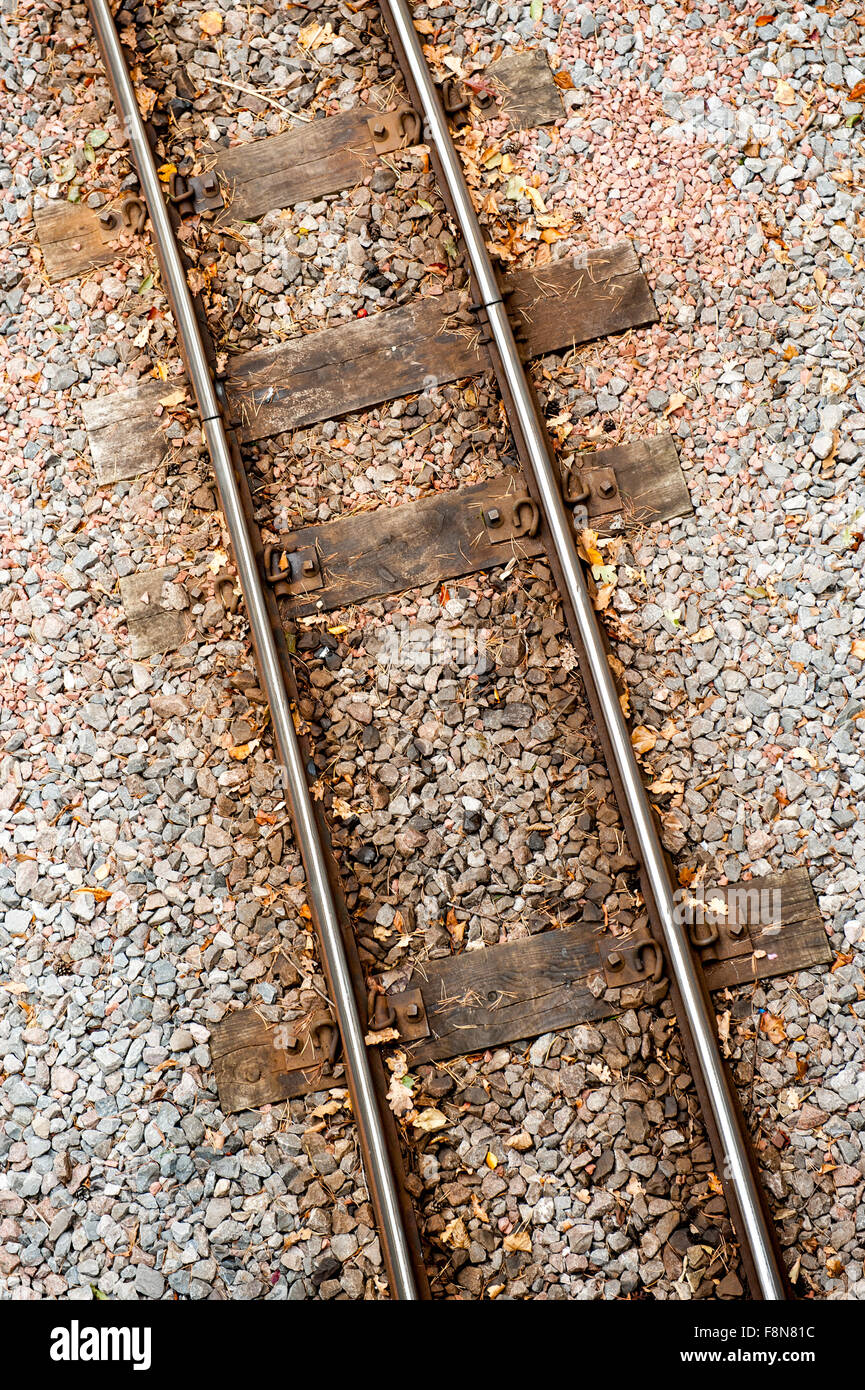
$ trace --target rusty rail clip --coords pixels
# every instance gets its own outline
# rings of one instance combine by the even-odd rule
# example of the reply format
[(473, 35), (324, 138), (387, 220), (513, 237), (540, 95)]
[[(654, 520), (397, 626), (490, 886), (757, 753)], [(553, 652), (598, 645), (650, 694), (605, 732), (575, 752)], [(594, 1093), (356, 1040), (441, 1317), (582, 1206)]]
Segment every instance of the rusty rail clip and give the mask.
[(171, 175), (169, 187), (168, 200), (177, 210), (182, 220), (186, 220), (199, 213), (218, 211), (225, 207), (215, 170), (197, 176), (186, 176), (176, 172)]
[(573, 463), (564, 473), (563, 484), (563, 493), (566, 503), (572, 507), (584, 507), (592, 516), (619, 511), (623, 505), (614, 470), (608, 467), (580, 468)]
[(143, 232), (146, 219), (146, 205), (143, 199), (135, 194), (131, 193), (123, 196), (116, 207), (107, 209), (99, 214), (99, 221), (108, 233), (114, 233), (120, 230), (122, 226), (128, 227), (133, 233), (138, 234)]
[[(290, 1033), (287, 1028), (281, 1028), (277, 1035), (283, 1070), (290, 1072), (324, 1066), (332, 1067), (336, 1061), (340, 1051), (340, 1037), (338, 1029), (329, 1010), (319, 1009), (311, 1018), (308, 1026), (295, 1033)], [(252, 1055), (248, 1061), (244, 1080), (251, 1083), (257, 1081), (263, 1072), (263, 1067)]]
[(618, 938), (610, 936), (599, 939), (598, 947), (606, 982), (611, 987), (642, 983), (650, 980), (656, 982), (661, 978), (664, 964), (663, 954), (658, 944), (647, 931), (643, 930), (628, 937)]
[(455, 78), (447, 77), (438, 84), (442, 105), (446, 114), (451, 117), (456, 127), (460, 128), (468, 123), (469, 117), (470, 98), (465, 92)]
[(368, 119), (367, 126), (377, 155), (383, 155), (421, 143), (423, 134), (423, 123), (420, 114), (409, 106), (401, 106), (392, 111), (383, 112)]
[(380, 992), (373, 984), (368, 995), (368, 1029), (375, 1034), (390, 1028), (397, 1030), (401, 1042), (415, 1041), (429, 1037), (431, 1032), (425, 1009), (422, 993), (419, 988), (412, 988), (388, 994)]
[(321, 589), (325, 584), (318, 555), (314, 546), (306, 546), (292, 551), (278, 544), (268, 544), (264, 550), (265, 579), (274, 586), (277, 597), (286, 597)]
[(531, 538), (537, 534), (540, 523), (540, 512), (537, 504), (525, 490), (505, 499), (502, 504), (486, 508), (482, 513), (488, 541), (493, 544)]

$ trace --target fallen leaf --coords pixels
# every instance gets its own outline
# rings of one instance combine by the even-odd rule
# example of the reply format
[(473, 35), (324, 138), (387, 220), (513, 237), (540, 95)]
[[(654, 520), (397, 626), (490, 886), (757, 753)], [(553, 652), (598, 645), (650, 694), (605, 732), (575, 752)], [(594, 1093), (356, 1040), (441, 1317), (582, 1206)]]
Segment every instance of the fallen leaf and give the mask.
[(159, 399), (159, 404), (168, 409), (176, 407), (185, 402), (187, 398), (187, 394), (185, 388), (180, 388), (171, 392), (167, 395)]
[(404, 1076), (399, 1076), (395, 1074), (392, 1078), (386, 1096), (387, 1102), (392, 1112), (398, 1117), (410, 1113), (414, 1106), (411, 1088), (406, 1084)]
[(817, 267), (814, 272), (814, 282), (819, 292), (822, 292), (826, 286), (828, 277), (826, 271), (821, 267)]
[(770, 1041), (777, 1045), (781, 1045), (787, 1041), (786, 1029), (782, 1017), (764, 1011), (760, 1019), (760, 1029), (765, 1032)]
[(308, 51), (312, 51), (330, 42), (334, 35), (333, 26), (329, 22), (323, 25), (314, 22), (300, 30), (299, 37), (300, 45)]
[(364, 1041), (367, 1046), (376, 1046), (391, 1042), (399, 1041), (400, 1036), (398, 1030), (392, 1027), (389, 1027), (375, 1032), (371, 1031), (365, 1036)]
[(797, 93), (790, 83), (783, 79), (779, 79), (776, 84), (775, 93), (775, 99), (776, 103), (783, 106), (787, 106), (795, 104), (797, 97)]
[(229, 755), (233, 760), (240, 761), (245, 761), (260, 744), (260, 739), (256, 738), (251, 740), (247, 743), (236, 746), (228, 750)]
[(865, 639), (855, 639), (851, 645), (851, 655), (860, 660), (865, 660)]
[(670, 414), (683, 407), (687, 404), (687, 398), (682, 392), (673, 392), (670, 397), (664, 412), (664, 418), (668, 417)]
[(520, 1252), (531, 1253), (532, 1247), (530, 1234), (526, 1230), (516, 1232), (505, 1237), (503, 1244), (504, 1248), (510, 1252)]
[(443, 1230), (440, 1237), (442, 1243), (456, 1249), (468, 1249), (470, 1243), (464, 1221), (459, 1217), (455, 1217)]
[(209, 10), (201, 14), (198, 18), (198, 22), (203, 35), (214, 37), (222, 33), (223, 29), (223, 18), (220, 12), (213, 10)]
[(634, 750), (640, 755), (646, 754), (654, 748), (657, 742), (657, 737), (654, 731), (643, 725), (638, 725), (631, 731), (631, 740)]
[(434, 1106), (420, 1112), (413, 1121), (414, 1127), (425, 1133), (433, 1133), (447, 1127), (449, 1123), (446, 1116)]

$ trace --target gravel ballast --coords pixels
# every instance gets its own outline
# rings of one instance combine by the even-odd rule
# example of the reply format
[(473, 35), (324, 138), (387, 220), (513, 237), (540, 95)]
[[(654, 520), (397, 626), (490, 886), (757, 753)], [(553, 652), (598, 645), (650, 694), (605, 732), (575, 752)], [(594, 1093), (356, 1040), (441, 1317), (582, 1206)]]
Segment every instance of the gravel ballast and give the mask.
[[(0, 71), (5, 83), (0, 226), (2, 732), (0, 750), (0, 1283), (6, 1299), (375, 1299), (388, 1290), (343, 1090), (229, 1117), (218, 1109), (209, 1032), (234, 1007), (255, 1005), (271, 1023), (292, 1022), (322, 1002), (303, 876), (274, 767), (243, 616), (226, 613), (217, 590), (232, 572), (192, 414), (173, 413), (166, 462), (148, 477), (99, 489), (89, 457), (81, 403), (158, 372), (169, 391), (182, 368), (149, 244), (135, 237), (115, 263), (56, 286), (42, 274), (33, 208), (70, 195), (97, 207), (132, 181), (83, 5), (1, 1)], [(417, 7), (434, 63), (458, 59), (466, 76), (520, 44), (546, 49), (565, 103), (559, 126), (514, 133), (496, 120), (460, 140), (497, 254), (520, 266), (631, 238), (656, 297), (659, 324), (547, 359), (534, 369), (561, 452), (671, 430), (695, 508), (692, 518), (630, 532), (618, 552), (609, 619), (636, 721), (653, 733), (646, 769), (673, 789), (658, 799), (668, 848), (711, 881), (807, 865), (836, 958), (834, 965), (716, 999), (787, 1263), (800, 1296), (863, 1298), (865, 850), (863, 499), (863, 25), (855, 4), (777, 8), (755, 4), (542, 4)], [(334, 830), (363, 947), (395, 981), (416, 961), (555, 929), (565, 907), (593, 920), (632, 911), (634, 880), (548, 571), (542, 562), (414, 592), (299, 626), (297, 666), (318, 769), (340, 801)], [(417, 1075), (418, 1109), (439, 1108), (447, 1125), (431, 1134), (406, 1126), (411, 1181), (437, 1298), (740, 1298), (743, 1277), (667, 1002), (623, 1007), (615, 1020), (526, 1041)], [(406, 151), (357, 188), (250, 223), (233, 248), (201, 228), (191, 242), (220, 352), (276, 342), (462, 284), (449, 226), (421, 151)], [(203, 5), (167, 4), (137, 16), (143, 75), (164, 64), (174, 120), (164, 156), (271, 135), (305, 118), (392, 96), (395, 70), (373, 6), (259, 6), (250, 38), (245, 11), (225, 6), (218, 36), (202, 29)], [(495, 474), (512, 451), (491, 385), (478, 379), (251, 446), (264, 533), (456, 487)], [(118, 581), (164, 567), (186, 626), (184, 645), (161, 657), (133, 660)]]

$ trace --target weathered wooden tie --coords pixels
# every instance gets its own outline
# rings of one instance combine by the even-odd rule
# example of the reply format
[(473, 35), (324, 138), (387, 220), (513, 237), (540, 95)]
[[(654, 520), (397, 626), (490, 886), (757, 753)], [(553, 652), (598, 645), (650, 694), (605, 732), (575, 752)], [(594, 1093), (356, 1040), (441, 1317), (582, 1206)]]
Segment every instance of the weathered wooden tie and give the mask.
[[(537, 534), (512, 538), (508, 521), (527, 496), (526, 480), (518, 469), (510, 468), (489, 481), (421, 498), (415, 502), (354, 513), (328, 523), (298, 528), (281, 537), (272, 552), (272, 576), (285, 575), (289, 581), (281, 586), (285, 616), (303, 616), (502, 566), (513, 556), (530, 559), (545, 552)], [(625, 526), (672, 519), (692, 512), (690, 497), (672, 437), (665, 433), (575, 457), (584, 483), (608, 470), (614, 475), (618, 490), (614, 502), (608, 503), (593, 489), (586, 509), (591, 525), (609, 524), (617, 517)], [(298, 578), (292, 583), (292, 564), (297, 564)]]
[[(224, 149), (212, 147), (202, 153), (207, 174), (212, 174), (227, 205), (215, 213), (216, 222), (225, 224), (256, 220), (263, 215), (345, 190), (362, 182), (386, 156), (378, 151), (370, 125), (384, 114), (371, 108), (359, 108), (297, 125), (288, 132)], [(105, 227), (97, 212), (85, 205), (58, 201), (35, 212), (37, 233), (47, 276), (53, 282), (80, 275), (118, 259), (128, 238)], [(545, 55), (536, 50), (501, 58), (483, 73), (484, 83), (495, 95), (486, 115), (506, 115), (514, 126), (529, 127), (550, 124), (563, 116), (561, 96)]]
[[(617, 989), (611, 983), (610, 957), (616, 950), (627, 957), (630, 937), (617, 937), (593, 923), (580, 922), (523, 939), (418, 964), (406, 990), (385, 996), (397, 1016), (399, 1043), (412, 1066), (467, 1055), (609, 1017), (640, 1002), (647, 987), (650, 999), (659, 997), (665, 986), (655, 981), (649, 964), (640, 980)], [(759, 981), (830, 962), (832, 954), (806, 869), (796, 869), (703, 892), (707, 908), (720, 901), (724, 908), (705, 912), (692, 929), (696, 939), (710, 935), (713, 917), (719, 935), (700, 951), (707, 984), (712, 991)], [(211, 1049), (222, 1110), (235, 1112), (341, 1084), (339, 1065), (334, 1069), (302, 1021), (295, 1027), (268, 1025), (253, 1007), (233, 1012), (212, 1029)], [(743, 927), (737, 936), (729, 928)]]
[[(232, 358), (227, 371), (228, 398), (246, 443), (364, 409), (425, 390), (432, 378), (440, 385), (492, 370), (489, 354), (460, 294), (454, 293), (424, 299)], [(526, 360), (657, 321), (656, 307), (631, 242), (625, 241), (535, 270), (514, 271), (501, 278), (515, 325), (521, 330)], [(167, 455), (164, 426), (170, 419), (159, 405), (183, 383), (147, 380), (139, 386), (86, 401), (83, 410), (98, 481), (105, 484), (154, 470)]]

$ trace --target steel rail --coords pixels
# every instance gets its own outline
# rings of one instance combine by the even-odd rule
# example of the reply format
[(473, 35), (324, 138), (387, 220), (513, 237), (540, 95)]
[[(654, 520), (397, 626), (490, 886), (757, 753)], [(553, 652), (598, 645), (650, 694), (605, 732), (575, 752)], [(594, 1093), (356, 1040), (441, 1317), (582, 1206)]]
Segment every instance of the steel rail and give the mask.
[(421, 105), (426, 127), (425, 138), (431, 140), (439, 159), (448, 193), (464, 238), (479, 300), (486, 310), (493, 339), (513, 403), (517, 425), (525, 440), (549, 532), (560, 564), (603, 713), (607, 731), (663, 931), (671, 973), (676, 978), (727, 1166), (727, 1176), (740, 1212), (739, 1237), (749, 1247), (763, 1299), (785, 1300), (786, 1290), (729, 1079), (718, 1045), (715, 1017), (677, 909), (667, 864), (621, 706), (574, 541), (573, 524), (559, 490), (556, 468), (518, 350), (480, 224), (432, 75), (425, 59), (407, 0), (380, 0), (401, 43)]
[(216, 388), (154, 160), (108, 0), (86, 0), (118, 111), (121, 115), (150, 219), (162, 268), (214, 472), (249, 619), (263, 686), (283, 767), (312, 908), (317, 923), (325, 967), (341, 1036), (349, 1091), (360, 1140), (366, 1177), (379, 1221), (379, 1233), (395, 1299), (416, 1300), (419, 1295), (399, 1205), (397, 1183), (390, 1160), (364, 1039), (364, 1029), (355, 997), (309, 787), (274, 634), (269, 621), (262, 582), (247, 524)]

